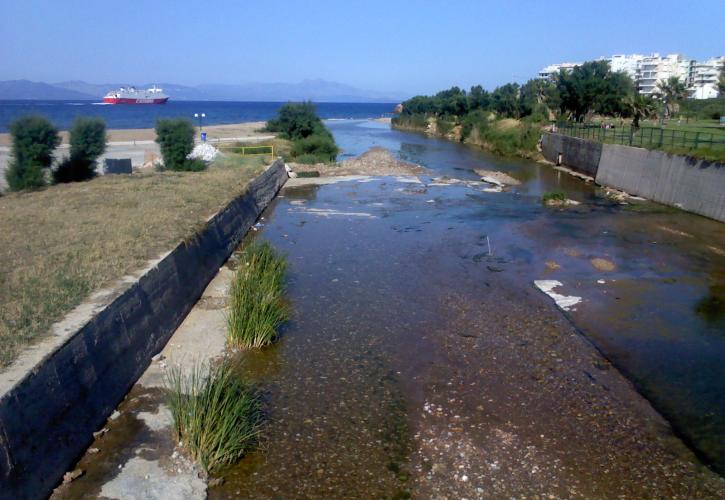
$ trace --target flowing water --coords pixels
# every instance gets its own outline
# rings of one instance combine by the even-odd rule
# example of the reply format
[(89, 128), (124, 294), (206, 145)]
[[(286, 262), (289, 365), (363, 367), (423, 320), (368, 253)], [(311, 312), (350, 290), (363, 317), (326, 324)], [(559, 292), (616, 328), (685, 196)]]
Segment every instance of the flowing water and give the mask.
[[(722, 470), (725, 464), (722, 436), (725, 430), (725, 225), (655, 204), (620, 205), (607, 199), (595, 186), (531, 161), (497, 158), (473, 148), (412, 133), (390, 130), (386, 124), (370, 121), (329, 122), (342, 151), (341, 159), (360, 154), (373, 146), (384, 146), (402, 159), (429, 167), (431, 175), (477, 180), (474, 168), (504, 171), (523, 182), (506, 193), (475, 192), (464, 188), (406, 186), (389, 180), (287, 189), (277, 202), (262, 236), (290, 255), (292, 267), (290, 298), (296, 310), (280, 345), (255, 357), (251, 375), (270, 384), (275, 439), (261, 456), (244, 462), (241, 482), (231, 482), (226, 492), (238, 487), (248, 491), (267, 467), (275, 470), (284, 454), (293, 453), (300, 464), (352, 459), (349, 449), (361, 433), (380, 443), (396, 428), (402, 441), (406, 426), (400, 416), (404, 404), (418, 404), (408, 388), (405, 399), (396, 393), (415, 374), (405, 368), (427, 362), (432, 355), (424, 335), (411, 342), (410, 335), (443, 327), (437, 307), (441, 294), (464, 288), (467, 279), (482, 280), (498, 267), (484, 265), (490, 248), (508, 279), (525, 288), (540, 279), (557, 279), (564, 284), (558, 292), (583, 299), (568, 315), (574, 323), (635, 384), (705, 461)], [(371, 464), (398, 463), (394, 456), (407, 448), (403, 442), (371, 448), (370, 453), (349, 462), (350, 474), (370, 474)], [(550, 190), (561, 190), (582, 205), (563, 210), (543, 208), (539, 196)], [(389, 474), (373, 473), (381, 491), (390, 491)], [(316, 472), (303, 465), (287, 473), (296, 478)], [(597, 268), (592, 259), (604, 259), (614, 267)], [(319, 471), (334, 491), (336, 480)], [(330, 422), (327, 408), (338, 409)], [(388, 449), (389, 457), (376, 456)]]
[[(543, 310), (550, 300), (532, 288), (534, 280), (560, 280), (557, 293), (581, 298), (566, 316), (634, 383), (704, 460), (722, 471), (725, 463), (722, 437), (725, 430), (725, 225), (651, 203), (622, 205), (606, 198), (598, 188), (541, 164), (518, 159), (504, 160), (462, 145), (398, 131), (376, 121), (329, 122), (345, 157), (358, 155), (373, 146), (385, 147), (402, 159), (426, 166), (431, 172), (417, 178), (393, 177), (285, 187), (264, 214), (265, 224), (254, 237), (266, 239), (289, 257), (288, 295), (293, 314), (274, 347), (240, 355), (243, 373), (264, 389), (269, 424), (260, 447), (224, 473), (225, 483), (209, 489), (209, 498), (248, 497), (408, 497), (411, 491), (436, 496), (412, 479), (440, 474), (424, 454), (434, 459), (455, 448), (455, 457), (471, 457), (463, 436), (492, 449), (486, 476), (465, 461), (445, 471), (445, 482), (470, 485), (479, 480), (487, 492), (536, 491), (571, 497), (580, 478), (592, 477), (592, 483), (617, 485), (626, 470), (642, 466), (642, 449), (611, 458), (621, 469), (611, 471), (597, 461), (607, 450), (609, 435), (592, 426), (617, 416), (602, 416), (598, 406), (575, 410), (574, 426), (561, 422), (561, 435), (545, 436), (539, 429), (540, 421), (519, 408), (528, 404), (543, 418), (570, 410), (557, 404), (575, 405), (589, 396), (571, 397), (567, 384), (550, 389), (545, 382), (561, 359), (544, 345), (569, 327), (560, 316)], [(488, 192), (472, 169), (503, 170), (522, 182), (504, 192)], [(533, 454), (530, 477), (519, 477), (522, 455), (506, 455), (512, 436), (525, 440)], [(561, 210), (542, 206), (541, 194), (559, 189), (581, 204)], [(597, 445), (556, 458), (536, 459), (536, 449), (562, 450), (591, 441)], [(444, 415), (451, 422), (440, 436), (427, 434), (430, 420)], [(593, 381), (607, 370), (597, 361), (583, 373)], [(603, 496), (603, 491), (580, 486), (579, 496)], [(508, 370), (528, 361), (525, 380)], [(506, 331), (495, 340), (481, 338), (480, 331)], [(464, 374), (486, 374), (490, 386), (477, 386), (478, 379)], [(580, 425), (575, 421), (588, 411), (594, 416)], [(485, 483), (493, 473), (502, 483)], [(443, 175), (460, 181), (433, 180)]]

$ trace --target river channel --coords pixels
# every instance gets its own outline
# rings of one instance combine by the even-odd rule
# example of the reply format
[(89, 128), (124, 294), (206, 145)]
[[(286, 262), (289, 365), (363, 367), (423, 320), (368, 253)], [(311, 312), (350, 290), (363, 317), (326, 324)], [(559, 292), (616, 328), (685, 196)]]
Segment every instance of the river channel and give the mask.
[[(289, 257), (288, 294), (293, 317), (273, 347), (241, 355), (242, 371), (264, 389), (269, 422), (261, 446), (224, 474), (224, 484), (209, 489), (209, 498), (248, 497), (393, 497), (458, 495), (482, 496), (539, 493), (563, 497), (601, 497), (623, 492), (636, 496), (656, 496), (655, 490), (639, 489), (651, 480), (665, 497), (679, 487), (667, 479), (683, 473), (676, 465), (647, 469), (646, 460), (666, 464), (695, 459), (685, 447), (668, 448), (666, 425), (639, 435), (640, 403), (630, 403), (628, 383), (598, 357), (592, 343), (659, 411), (702, 462), (722, 472), (725, 465), (725, 224), (647, 202), (624, 205), (608, 199), (598, 187), (536, 162), (493, 157), (475, 148), (397, 130), (377, 121), (329, 121), (329, 125), (343, 151), (342, 160), (378, 145), (430, 171), (417, 177), (384, 177), (285, 187), (264, 214), (264, 225), (253, 237), (267, 240)], [(522, 183), (503, 192), (490, 192), (475, 173), (474, 168), (504, 171)], [(563, 314), (532, 283), (537, 280), (558, 280), (557, 293), (581, 299)], [(581, 204), (559, 209), (541, 205), (542, 193), (559, 189)], [(650, 447), (654, 435), (663, 439)]]

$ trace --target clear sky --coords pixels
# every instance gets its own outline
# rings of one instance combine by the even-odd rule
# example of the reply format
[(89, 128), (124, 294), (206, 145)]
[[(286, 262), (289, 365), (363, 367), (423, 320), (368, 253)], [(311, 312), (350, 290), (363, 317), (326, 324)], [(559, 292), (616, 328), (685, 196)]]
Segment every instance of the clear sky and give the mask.
[(725, 0), (683, 0), (461, 1), (338, 0), (334, 1), (174, 0), (137, 1), (127, 0), (0, 0), (0, 80), (21, 79), (50, 82), (76, 79), (94, 82), (171, 82), (180, 84), (266, 82), (291, 82), (320, 78), (374, 90), (399, 91), (405, 94), (428, 93), (455, 85), (466, 87), (479, 83), (488, 88), (511, 81), (523, 82), (549, 63), (585, 60), (616, 53), (682, 53), (695, 59), (725, 54)]

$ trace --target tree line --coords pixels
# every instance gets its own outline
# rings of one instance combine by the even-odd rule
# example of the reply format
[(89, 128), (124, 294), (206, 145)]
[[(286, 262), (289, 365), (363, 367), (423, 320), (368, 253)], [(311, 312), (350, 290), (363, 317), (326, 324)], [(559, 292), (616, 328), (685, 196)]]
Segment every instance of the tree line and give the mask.
[(431, 96), (416, 96), (403, 103), (402, 116), (424, 115), (439, 117), (460, 117), (479, 111), (495, 113), (498, 117), (519, 119), (526, 118), (530, 121), (542, 122), (554, 119), (580, 121), (588, 121), (595, 115), (632, 118), (634, 126), (638, 126), (640, 120), (660, 113), (666, 117), (671, 116), (688, 96), (688, 92), (683, 82), (676, 77), (658, 83), (656, 91), (652, 97), (639, 94), (634, 81), (625, 73), (612, 71), (608, 61), (589, 61), (570, 70), (562, 70), (555, 74), (552, 80), (532, 79), (522, 85), (510, 83), (500, 86), (490, 92), (477, 85), (472, 87), (468, 92), (456, 86)]

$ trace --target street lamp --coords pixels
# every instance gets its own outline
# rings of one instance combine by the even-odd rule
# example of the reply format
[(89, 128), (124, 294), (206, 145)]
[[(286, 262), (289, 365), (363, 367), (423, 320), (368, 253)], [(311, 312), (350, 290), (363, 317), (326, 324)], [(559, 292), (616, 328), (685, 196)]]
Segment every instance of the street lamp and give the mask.
[(196, 113), (195, 112), (194, 117), (199, 119), (199, 126), (200, 132), (202, 131), (203, 123), (203, 118), (205, 118), (205, 113)]

